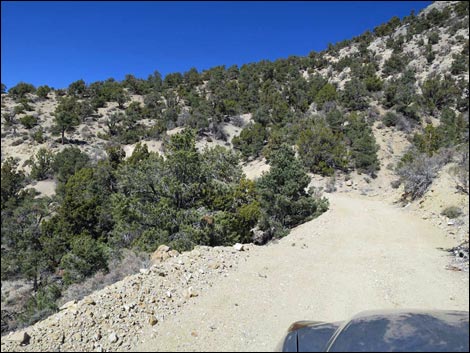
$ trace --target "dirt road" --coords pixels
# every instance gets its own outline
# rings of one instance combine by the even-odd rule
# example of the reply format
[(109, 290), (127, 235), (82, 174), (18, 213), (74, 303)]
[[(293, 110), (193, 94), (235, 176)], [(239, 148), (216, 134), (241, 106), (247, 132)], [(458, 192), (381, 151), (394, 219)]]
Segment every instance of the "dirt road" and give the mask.
[(319, 218), (295, 228), (289, 236), (274, 244), (252, 250), (249, 258), (234, 274), (220, 279), (214, 286), (197, 297), (178, 314), (159, 323), (145, 335), (145, 340), (140, 346), (134, 347), (136, 351), (272, 351), (291, 323), (297, 320), (343, 320), (363, 310), (396, 308), (449, 309), (469, 310), (469, 274), (446, 270), (447, 254), (437, 248), (453, 246), (452, 240), (446, 239), (443, 232), (397, 206), (344, 194), (331, 194), (330, 199), (330, 210)]

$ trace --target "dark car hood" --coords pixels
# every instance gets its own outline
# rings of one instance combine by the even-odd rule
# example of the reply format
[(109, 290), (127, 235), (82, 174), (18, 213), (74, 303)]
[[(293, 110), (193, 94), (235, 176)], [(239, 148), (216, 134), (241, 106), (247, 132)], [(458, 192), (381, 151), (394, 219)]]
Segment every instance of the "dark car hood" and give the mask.
[(469, 312), (457, 311), (388, 310), (386, 311), (369, 311), (360, 313), (348, 321), (332, 323), (310, 322), (299, 322), (291, 326), (290, 331), (283, 342), (282, 351), (313, 352), (328, 352), (351, 351), (361, 352), (381, 351), (386, 352), (405, 351), (412, 352), (423, 351), (446, 352), (452, 351), (459, 352), (469, 352)]

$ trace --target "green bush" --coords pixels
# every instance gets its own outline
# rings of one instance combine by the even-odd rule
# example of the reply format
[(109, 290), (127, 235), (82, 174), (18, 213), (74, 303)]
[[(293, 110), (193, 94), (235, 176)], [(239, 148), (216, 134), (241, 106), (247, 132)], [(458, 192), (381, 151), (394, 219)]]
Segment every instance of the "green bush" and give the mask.
[(65, 131), (73, 131), (76, 126), (80, 124), (80, 117), (78, 111), (79, 106), (76, 99), (73, 97), (65, 97), (60, 99), (59, 103), (56, 108), (54, 114), (54, 123), (53, 130), (61, 133), (61, 140), (63, 145), (65, 142)]
[(105, 246), (98, 241), (94, 240), (90, 235), (84, 233), (72, 239), (71, 251), (64, 255), (61, 261), (61, 266), (64, 270), (64, 275), (63, 280), (66, 285), (82, 281), (100, 270), (107, 270), (107, 256)]
[(16, 105), (13, 110), (13, 114), (16, 115), (21, 114), (25, 112), (25, 108), (24, 108), (23, 104), (18, 104), (20, 105)]
[(428, 43), (432, 45), (435, 44), (437, 44), (439, 41), (439, 34), (436, 32), (432, 32), (428, 34)]
[(336, 88), (331, 84), (327, 83), (319, 90), (314, 99), (315, 102), (319, 108), (323, 107), (324, 103), (334, 101), (336, 100), (337, 96)]
[(233, 137), (232, 142), (233, 146), (241, 152), (244, 158), (254, 157), (255, 158), (259, 156), (268, 137), (267, 129), (258, 123), (247, 125), (244, 129), (243, 129), (238, 137)]
[(39, 129), (33, 133), (32, 134), (31, 136), (34, 141), (41, 144), (42, 143), (45, 141), (44, 133), (42, 128)]
[(8, 90), (8, 94), (15, 99), (23, 98), (28, 93), (34, 93), (36, 89), (35, 88), (32, 84), (24, 83), (25, 82), (21, 82), (16, 85), (17, 86), (12, 87)]
[(370, 127), (364, 118), (354, 113), (353, 113), (348, 116), (349, 125), (346, 126), (345, 133), (350, 142), (350, 153), (355, 167), (359, 172), (363, 172), (375, 177), (375, 172), (380, 169), (377, 153), (378, 149), (375, 138)]
[(261, 216), (260, 225), (261, 229), (267, 231), (271, 236), (280, 237), (287, 233), (287, 229), (294, 226), (311, 219), (327, 210), (328, 206), (327, 200), (322, 198), (314, 198), (310, 193), (305, 191), (309, 183), (310, 179), (300, 163), (295, 157), (295, 153), (289, 145), (284, 144), (276, 152), (272, 154), (270, 161), (271, 167), (270, 171), (262, 176), (257, 183), (257, 188), (260, 194)]
[(35, 156), (28, 160), (28, 164), (31, 165), (31, 171), (30, 176), (35, 180), (40, 181), (46, 179), (51, 176), (53, 172), (52, 168), (52, 164), (55, 156), (51, 152), (44, 148), (38, 150)]
[(26, 128), (29, 129), (33, 128), (36, 124), (37, 126), (38, 119), (35, 117), (31, 115), (26, 115), (20, 119), (21, 124)]
[(446, 207), (441, 213), (443, 215), (451, 219), (454, 219), (458, 217), (463, 213), (461, 209), (459, 207), (455, 206), (448, 206), (450, 207)]
[(431, 124), (428, 124), (424, 129), (423, 134), (416, 133), (413, 137), (413, 143), (420, 152), (429, 155), (427, 156), (432, 156), (436, 152), (437, 152), (442, 145), (442, 135), (439, 130)]
[(198, 244), (211, 245), (230, 245), (238, 241), (250, 241), (251, 231), (257, 221), (259, 208), (254, 185), (251, 181), (243, 179), (237, 156), (224, 148), (220, 147), (199, 152), (195, 149), (195, 134), (189, 130), (172, 136), (167, 146), (166, 160), (152, 152), (137, 163), (122, 162), (117, 169), (117, 180), (118, 190), (111, 197), (113, 219), (115, 223), (113, 234), (113, 243), (136, 247), (147, 250), (154, 249), (163, 243), (182, 250), (189, 249)]
[(383, 118), (382, 121), (385, 126), (389, 127), (394, 126), (397, 124), (398, 118), (396, 114), (392, 112), (387, 112)]
[(297, 142), (299, 156), (304, 166), (310, 171), (314, 173), (319, 173), (323, 175), (332, 175), (335, 169), (345, 169), (347, 165), (347, 156), (345, 147), (342, 141), (332, 131), (322, 118), (317, 118), (304, 126), (299, 135)]
[(348, 108), (353, 111), (358, 110), (363, 110), (368, 107), (367, 96), (367, 92), (365, 84), (357, 78), (353, 78), (345, 83), (344, 89), (341, 91), (340, 100), (344, 107)]
[(374, 28), (374, 34), (378, 37), (380, 37), (392, 34), (393, 32), (401, 23), (400, 19), (395, 16), (386, 23), (380, 25)]
[(388, 108), (396, 106), (397, 111), (404, 113), (398, 109), (402, 108), (403, 109), (408, 106), (416, 103), (417, 99), (416, 90), (414, 84), (416, 79), (414, 72), (408, 70), (403, 73), (403, 76), (398, 79), (391, 80), (385, 85), (383, 105)]
[(435, 57), (435, 54), (433, 50), (432, 51), (432, 46), (431, 44), (427, 44), (425, 48), (425, 53), (426, 59), (429, 65), (430, 64), (434, 61)]
[(344, 128), (343, 126), (345, 121), (345, 117), (343, 115), (339, 110), (335, 108), (327, 113), (326, 116), (326, 120), (329, 126), (334, 133), (342, 132)]
[(455, 98), (459, 93), (454, 82), (448, 75), (441, 79), (440, 75), (430, 78), (423, 82), (422, 86), (422, 90), (423, 98), (428, 110), (432, 111), (435, 109), (440, 109), (451, 106), (455, 102)]
[(383, 68), (383, 73), (386, 75), (393, 75), (402, 72), (404, 68), (405, 68), (409, 61), (408, 57), (402, 54), (397, 54), (394, 51), (389, 59), (385, 61)]
[(76, 147), (68, 147), (59, 152), (55, 155), (52, 167), (54, 174), (58, 181), (57, 190), (58, 194), (63, 194), (65, 186), (69, 178), (82, 168), (88, 165), (89, 161), (89, 156)]
[(60, 287), (54, 284), (51, 284), (41, 288), (27, 299), (26, 304), (21, 313), (19, 313), (19, 321), (24, 325), (30, 326), (39, 321), (42, 320), (58, 311), (58, 308), (56, 302), (61, 295)]
[(68, 93), (70, 96), (81, 97), (82, 97), (86, 90), (87, 89), (85, 81), (82, 79), (79, 80), (74, 82), (69, 85), (68, 89)]
[(364, 82), (366, 86), (366, 89), (370, 92), (377, 92), (382, 90), (383, 86), (383, 82), (378, 76), (374, 75), (366, 78), (365, 78)]
[(51, 92), (51, 88), (49, 86), (45, 85), (41, 86), (39, 86), (36, 91), (37, 96), (43, 99), (47, 99), (48, 98), (48, 94)]
[(453, 60), (451, 66), (451, 73), (455, 75), (461, 74), (467, 72), (469, 68), (469, 66), (468, 45), (467, 48), (467, 53), (463, 52), (458, 54), (453, 54)]
[(18, 168), (18, 161), (11, 157), (9, 157), (2, 163), (1, 168), (1, 210), (3, 211), (7, 206), (8, 202), (13, 202), (13, 204), (16, 204), (20, 197), (21, 191), (25, 185), (25, 175), (21, 170), (17, 170)]
[(450, 18), (450, 9), (451, 8), (447, 7), (442, 10), (442, 11), (435, 8), (434, 8), (426, 14), (426, 20), (428, 20), (432, 26), (440, 26), (444, 25), (445, 21)]
[(469, 12), (469, 3), (466, 1), (458, 1), (454, 6), (454, 10), (459, 17), (461, 17), (468, 16)]

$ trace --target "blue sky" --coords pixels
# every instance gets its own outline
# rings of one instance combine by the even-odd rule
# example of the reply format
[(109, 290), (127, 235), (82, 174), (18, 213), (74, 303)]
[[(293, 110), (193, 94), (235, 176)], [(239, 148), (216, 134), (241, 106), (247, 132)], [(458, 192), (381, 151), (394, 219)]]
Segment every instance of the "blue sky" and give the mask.
[(10, 88), (22, 80), (37, 85), (47, 84), (55, 88), (62, 88), (81, 78), (88, 83), (112, 77), (121, 81), (128, 72), (143, 79), (156, 70), (164, 75), (173, 72), (184, 72), (195, 66), (199, 71), (218, 65), (240, 65), (265, 59), (273, 60), (291, 55), (306, 55), (312, 50), (320, 51), (326, 48), (327, 44), (350, 38), (389, 20), (393, 16), (404, 17), (413, 9), (417, 12), (431, 3), (431, 1), (375, 2), (147, 2), (81, 2), (1, 1), (1, 81)]

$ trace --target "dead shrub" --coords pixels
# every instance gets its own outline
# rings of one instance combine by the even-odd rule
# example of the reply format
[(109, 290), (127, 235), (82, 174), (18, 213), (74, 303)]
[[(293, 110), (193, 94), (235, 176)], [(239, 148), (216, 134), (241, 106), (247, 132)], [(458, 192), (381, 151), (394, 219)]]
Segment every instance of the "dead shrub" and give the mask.
[(442, 160), (437, 156), (430, 157), (424, 154), (417, 154), (411, 162), (407, 163), (397, 170), (398, 175), (400, 176), (400, 180), (404, 185), (404, 193), (403, 198), (405, 199), (409, 198), (413, 200), (417, 199), (423, 196), (435, 178), (439, 170), (442, 166)]
[(450, 172), (454, 180), (456, 189), (468, 195), (469, 193), (469, 148), (468, 144), (457, 153), (457, 165), (452, 168)]
[(109, 272), (106, 273), (102, 271), (98, 272), (93, 276), (80, 283), (78, 283), (71, 285), (63, 292), (63, 296), (60, 300), (59, 306), (71, 300), (80, 300), (93, 292), (104, 288), (123, 279), (127, 276), (138, 273), (140, 268), (148, 267), (149, 255), (145, 253), (136, 253), (127, 249), (122, 251), (119, 257), (116, 257), (108, 263)]

